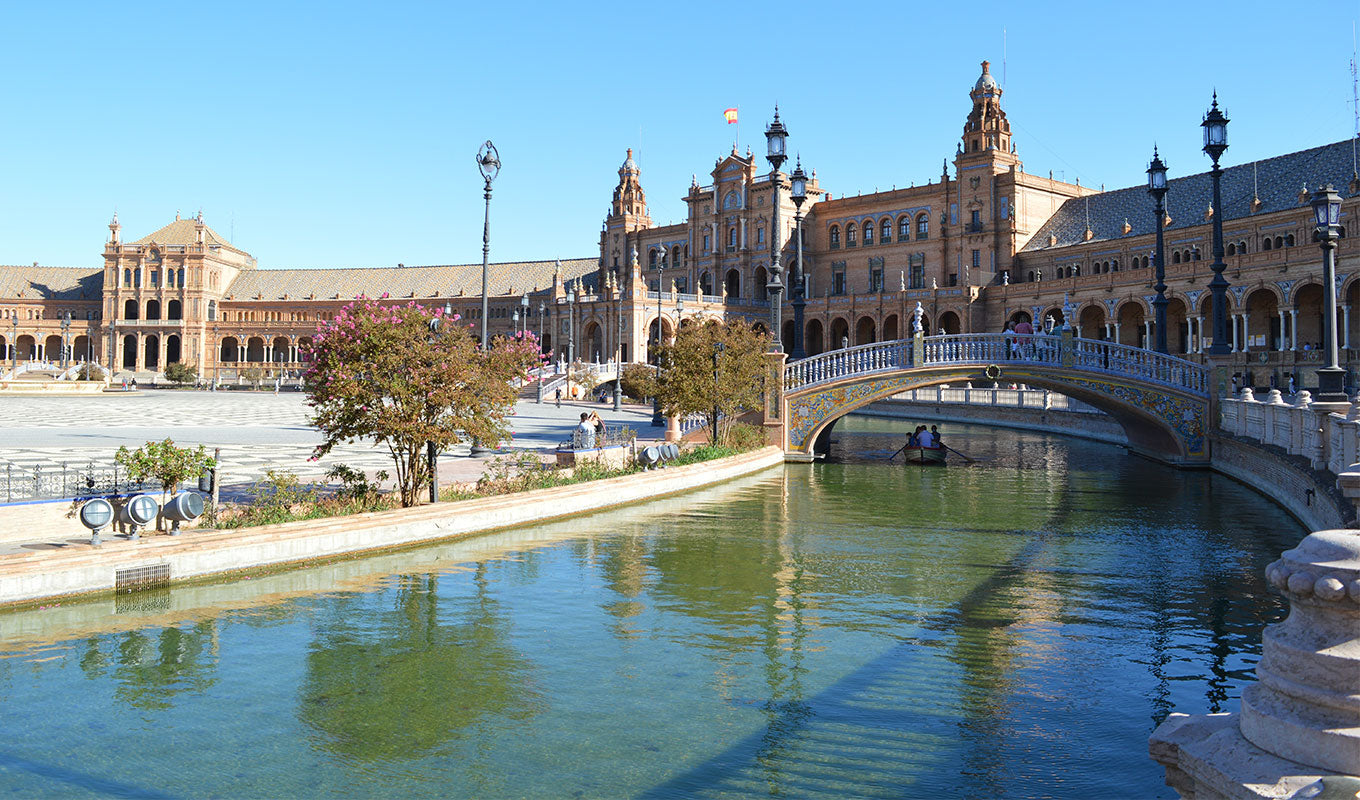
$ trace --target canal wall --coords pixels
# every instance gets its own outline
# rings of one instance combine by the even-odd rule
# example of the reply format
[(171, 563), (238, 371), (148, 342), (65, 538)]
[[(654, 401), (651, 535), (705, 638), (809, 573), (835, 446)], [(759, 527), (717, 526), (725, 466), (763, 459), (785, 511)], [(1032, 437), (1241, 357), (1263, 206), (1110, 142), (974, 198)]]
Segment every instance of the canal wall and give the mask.
[(1310, 531), (1355, 527), (1356, 509), (1336, 486), (1336, 476), (1327, 471), (1312, 468), (1307, 459), (1287, 452), (1281, 448), (1221, 432), (1211, 438), (1212, 469), (1250, 486), (1285, 508)]
[(756, 473), (783, 463), (783, 451), (769, 446), (753, 452), (714, 461), (529, 492), (404, 509), (233, 530), (189, 530), (178, 536), (151, 535), (132, 541), (108, 536), (100, 548), (69, 540), (48, 548), (0, 556), (0, 606), (32, 604), (61, 597), (111, 592), (147, 585), (173, 583), (320, 561), (413, 546), (536, 523), (654, 499)]

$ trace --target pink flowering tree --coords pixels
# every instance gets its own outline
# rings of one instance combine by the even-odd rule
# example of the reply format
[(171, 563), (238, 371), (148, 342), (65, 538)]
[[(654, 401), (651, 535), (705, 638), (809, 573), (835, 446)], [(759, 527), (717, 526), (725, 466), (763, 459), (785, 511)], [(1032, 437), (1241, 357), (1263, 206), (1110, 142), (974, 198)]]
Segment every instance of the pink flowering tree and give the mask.
[(518, 391), (511, 382), (541, 362), (537, 340), (532, 334), (496, 338), (483, 353), (477, 335), (455, 315), (446, 315), (443, 310), (360, 297), (342, 309), (334, 319), (320, 324), (308, 355), (312, 363), (305, 379), (315, 425), (326, 438), (313, 454), (314, 461), (339, 444), (367, 438), (386, 446), (394, 461), (402, 507), (415, 505), (430, 477), (424, 453), (428, 442), (441, 451), (460, 441), (498, 442), (508, 436), (507, 421)]

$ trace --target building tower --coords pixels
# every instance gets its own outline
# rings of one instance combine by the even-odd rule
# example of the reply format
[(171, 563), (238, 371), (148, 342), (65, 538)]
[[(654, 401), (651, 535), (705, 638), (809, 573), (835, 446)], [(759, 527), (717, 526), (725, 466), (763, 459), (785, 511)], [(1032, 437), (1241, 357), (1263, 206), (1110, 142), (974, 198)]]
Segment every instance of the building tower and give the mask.
[(989, 62), (984, 60), (981, 64), (982, 72), (970, 94), (973, 106), (965, 124), (963, 150), (968, 154), (992, 151), (1009, 154), (1011, 150), (1011, 128), (999, 101), (1004, 91), (989, 72)]
[(607, 270), (622, 269), (630, 245), (629, 235), (639, 230), (652, 227), (646, 204), (645, 195), (639, 181), (640, 172), (630, 147), (625, 160), (618, 171), (619, 182), (614, 191), (612, 205), (601, 235), (601, 267)]

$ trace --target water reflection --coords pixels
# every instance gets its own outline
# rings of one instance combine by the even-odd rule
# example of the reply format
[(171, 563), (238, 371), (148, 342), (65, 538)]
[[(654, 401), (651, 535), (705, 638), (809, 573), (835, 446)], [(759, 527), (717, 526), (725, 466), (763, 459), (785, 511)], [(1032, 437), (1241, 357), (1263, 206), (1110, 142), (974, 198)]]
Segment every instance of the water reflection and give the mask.
[(115, 686), (114, 694), (117, 699), (135, 708), (147, 710), (169, 709), (178, 695), (186, 692), (203, 693), (215, 684), (217, 625), (213, 620), (207, 620), (191, 626), (165, 628), (158, 631), (132, 630), (115, 637), (87, 639), (83, 642), (78, 664), (89, 679), (111, 678)]
[(441, 601), (438, 575), (398, 575), (392, 588), (377, 595), (353, 595), (334, 602), (308, 649), (305, 674), (299, 694), (299, 719), (316, 732), (315, 744), (348, 760), (371, 761), (417, 758), (432, 752), (488, 715), (521, 721), (534, 714), (530, 664), (507, 643), (509, 626), (488, 590), (486, 563), (477, 566), (474, 598)]

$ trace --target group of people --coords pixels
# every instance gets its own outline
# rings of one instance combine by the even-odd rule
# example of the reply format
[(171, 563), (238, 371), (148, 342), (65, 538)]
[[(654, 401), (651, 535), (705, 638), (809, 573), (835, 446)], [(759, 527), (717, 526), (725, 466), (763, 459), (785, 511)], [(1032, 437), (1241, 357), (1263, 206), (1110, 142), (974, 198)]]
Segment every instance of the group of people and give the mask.
[(594, 449), (598, 440), (602, 447), (605, 440), (606, 425), (597, 412), (591, 411), (589, 412), (581, 412), (579, 425), (575, 428), (576, 438), (575, 449)]
[(938, 430), (937, 426), (933, 425), (928, 428), (924, 425), (919, 425), (908, 437), (907, 447), (914, 447), (938, 448), (943, 446)]

